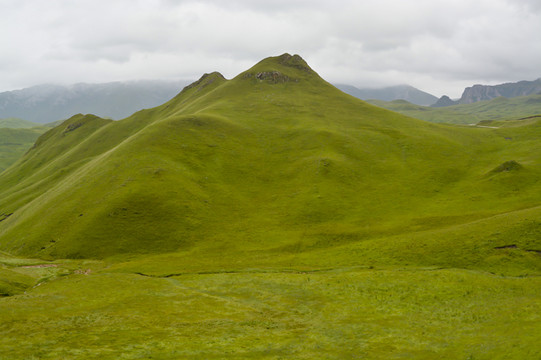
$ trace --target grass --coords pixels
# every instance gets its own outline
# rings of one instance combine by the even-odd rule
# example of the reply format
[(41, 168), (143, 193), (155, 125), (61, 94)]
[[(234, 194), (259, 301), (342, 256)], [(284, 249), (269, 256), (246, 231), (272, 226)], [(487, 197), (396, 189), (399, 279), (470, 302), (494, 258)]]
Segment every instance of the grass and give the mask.
[(403, 100), (397, 100), (389, 102), (377, 100), (370, 100), (369, 103), (416, 118), (437, 123), (476, 124), (483, 121), (491, 121), (513, 119), (518, 119), (529, 116), (541, 114), (541, 94), (509, 98), (501, 97), (491, 100), (467, 104), (436, 108), (416, 105)]
[(387, 268), (377, 269), (331, 269), (319, 271), (287, 271), (259, 272), (251, 270), (237, 273), (192, 274), (163, 278), (150, 277), (129, 273), (111, 273), (103, 269), (86, 275), (74, 274), (58, 278), (19, 296), (4, 298), (0, 303), (1, 354), (7, 358), (78, 359), (155, 358), (166, 359), (189, 358), (276, 359), (289, 358), (310, 359), (385, 358), (447, 359), (466, 358), (485, 359), (536, 358), (541, 354), (536, 335), (540, 329), (538, 288), (541, 284), (538, 277), (502, 277), (486, 273), (455, 269)]
[(77, 115), (41, 136), (26, 155), (0, 176), (0, 277), (5, 297), (0, 300), (0, 358), (112, 358), (199, 358), (338, 359), (351, 358), (480, 359), (537, 358), (541, 352), (538, 342), (541, 262), (541, 165), (538, 118), (510, 121), (500, 120), (473, 127), (428, 123), (379, 108), (342, 93), (319, 77), (300, 57), (284, 55), (262, 61), (231, 80), (211, 72), (164, 105), (139, 112), (121, 121), (112, 121), (89, 115)]
[(5, 118), (0, 120), (0, 172), (6, 169), (24, 155), (25, 152), (33, 145), (37, 138), (47, 130), (50, 126), (15, 118)]
[(3, 118), (1, 119), (0, 120), (0, 128), (33, 128), (43, 126), (43, 124), (36, 123), (29, 121), (17, 118)]
[[(27, 156), (0, 178), (0, 212), (14, 214), (0, 224), (0, 245), (5, 250), (17, 254), (47, 258), (101, 258), (126, 252), (145, 253), (169, 252), (214, 244), (258, 250), (320, 240), (331, 227), (338, 237), (369, 233), (375, 235), (399, 232), (420, 217), (447, 219), (466, 214), (474, 218), (493, 215), (539, 204), (540, 184), (536, 181), (541, 170), (536, 156), (539, 146), (535, 132), (539, 122), (501, 129), (452, 127), (418, 121), (374, 107), (338, 91), (302, 63), (284, 65), (281, 58), (265, 60), (229, 81), (216, 74), (210, 74), (163, 106), (137, 113), (117, 123), (91, 116), (78, 115), (41, 137)], [(522, 171), (486, 177), (488, 172), (507, 161), (515, 161), (523, 167)], [(277, 72), (284, 82), (263, 76)], [(482, 197), (482, 201), (472, 200), (470, 193)]]
[(43, 134), (48, 128), (43, 126), (28, 128), (16, 128), (2, 127), (0, 124), (0, 172), (6, 169), (24, 155), (32, 146), (39, 136)]

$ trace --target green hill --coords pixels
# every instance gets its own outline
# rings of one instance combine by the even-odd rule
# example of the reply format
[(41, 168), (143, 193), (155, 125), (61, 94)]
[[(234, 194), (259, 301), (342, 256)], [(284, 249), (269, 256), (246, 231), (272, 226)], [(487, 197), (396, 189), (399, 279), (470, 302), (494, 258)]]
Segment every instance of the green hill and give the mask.
[(0, 128), (30, 128), (39, 126), (43, 126), (40, 124), (25, 120), (16, 118), (2, 118), (4, 119), (0, 119)]
[[(0, 225), (0, 241), (4, 250), (19, 254), (44, 257), (105, 257), (128, 252), (155, 253), (188, 249), (209, 242), (235, 250), (241, 237), (244, 249), (268, 249), (299, 244), (306, 246), (334, 246), (339, 239), (408, 231), (412, 224), (439, 217), (454, 224), (456, 218), (483, 217), (539, 204), (537, 178), (540, 170), (536, 154), (536, 132), (512, 128), (499, 131), (484, 131), (437, 126), (376, 108), (344, 94), (324, 81), (299, 58), (285, 56), (265, 60), (230, 81), (215, 73), (206, 76), (161, 107), (143, 111), (118, 122), (82, 115), (76, 116), (42, 136), (18, 166), (8, 170), (0, 180), (2, 191), (1, 212), (15, 214)], [(509, 159), (525, 165), (524, 169), (489, 181), (484, 175)], [(474, 190), (481, 199), (474, 201), (460, 194)], [(513, 149), (527, 148), (528, 154)]]
[(298, 55), (267, 58), (229, 81), (218, 73), (206, 74), (164, 105), (138, 112), (123, 120), (111, 121), (91, 115), (77, 115), (42, 135), (21, 160), (0, 175), (0, 248), (4, 252), (6, 294), (27, 293), (0, 299), (0, 323), (5, 325), (0, 351), (17, 342), (11, 357), (76, 358), (229, 358), (443, 358), (536, 358), (541, 352), (538, 344), (541, 264), (541, 166), (540, 119), (534, 118), (485, 127), (463, 127), (430, 123), (382, 109), (345, 94), (320, 78)]
[(45, 132), (48, 128), (43, 126), (39, 127), (25, 128), (21, 127), (17, 128), (0, 127), (0, 172), (6, 169), (24, 155), (24, 153), (30, 149), (39, 136)]
[(0, 173), (21, 157), (33, 145), (37, 138), (47, 130), (48, 130), (49, 126), (35, 123), (17, 118), (5, 118), (0, 120)]
[(471, 104), (456, 105), (437, 108), (415, 105), (402, 100), (398, 100), (389, 102), (377, 100), (369, 100), (370, 103), (402, 114), (431, 122), (442, 123), (467, 124), (475, 124), (481, 121), (492, 120), (518, 119), (524, 117), (541, 114), (541, 94), (511, 98), (500, 97), (492, 100), (476, 102)]

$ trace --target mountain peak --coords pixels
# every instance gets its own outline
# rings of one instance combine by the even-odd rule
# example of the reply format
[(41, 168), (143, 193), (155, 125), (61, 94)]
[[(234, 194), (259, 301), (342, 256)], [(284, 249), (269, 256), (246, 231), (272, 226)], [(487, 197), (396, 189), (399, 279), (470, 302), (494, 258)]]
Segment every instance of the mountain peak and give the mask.
[(455, 105), (458, 103), (456, 102), (451, 99), (446, 95), (444, 95), (433, 104), (429, 106), (434, 107), (445, 107)]
[(296, 54), (292, 55), (288, 54), (289, 53), (284, 53), (276, 58), (280, 64), (291, 67), (310, 72), (314, 72), (313, 71), (304, 59), (300, 56)]
[(505, 83), (497, 85), (484, 85), (476, 84), (470, 87), (465, 88), (462, 96), (459, 101), (460, 104), (467, 104), (487, 100), (491, 100), (500, 97), (510, 98), (514, 97), (531, 95), (537, 93), (541, 90), (541, 81), (538, 79), (533, 81), (527, 81), (525, 80), (513, 83)]
[(279, 56), (269, 57), (262, 60), (257, 64), (253, 67), (264, 65), (267, 66), (283, 66), (300, 70), (310, 73), (315, 73), (310, 67), (306, 61), (300, 56), (296, 54), (292, 55), (285, 53)]
[(215, 72), (207, 73), (203, 74), (200, 79), (185, 87), (184, 90), (195, 88), (201, 89), (211, 84), (216, 81), (221, 81), (226, 80), (224, 76), (220, 73), (216, 71)]
[(248, 70), (240, 74), (238, 77), (244, 79), (254, 78), (257, 80), (272, 83), (298, 82), (302, 79), (307, 79), (314, 76), (319, 77), (315, 71), (311, 69), (305, 60), (300, 56), (296, 54), (292, 55), (285, 53), (279, 56), (269, 57), (262, 60)]

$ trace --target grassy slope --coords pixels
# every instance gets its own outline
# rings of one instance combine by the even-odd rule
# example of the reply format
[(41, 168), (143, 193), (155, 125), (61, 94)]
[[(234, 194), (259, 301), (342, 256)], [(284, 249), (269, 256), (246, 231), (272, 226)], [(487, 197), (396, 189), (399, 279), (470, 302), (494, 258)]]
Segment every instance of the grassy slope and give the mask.
[(39, 136), (47, 130), (47, 126), (16, 118), (5, 118), (0, 120), (0, 172), (1, 172), (18, 160), (33, 144)]
[[(468, 128), (426, 123), (375, 107), (341, 93), (320, 79), (299, 58), (268, 58), (229, 82), (214, 72), (164, 105), (116, 122), (80, 115), (42, 136), (26, 157), (0, 177), (0, 213), (14, 213), (0, 222), (0, 244), (5, 251), (44, 258), (85, 257), (105, 260), (56, 260), (53, 267), (24, 268), (35, 261), (4, 256), (3, 280), (24, 274), (26, 285), (11, 289), (12, 295), (27, 288), (26, 293), (0, 300), (0, 353), (13, 358), (144, 358), (359, 358), (537, 358), (541, 352), (535, 333), (539, 333), (539, 291), (541, 211), (539, 120), (497, 124), (498, 128)], [(513, 160), (520, 164), (507, 171), (498, 165)], [(270, 71), (269, 79), (259, 80), (256, 75)]]
[(24, 128), (13, 128), (0, 126), (0, 173), (14, 163), (28, 151), (40, 135), (47, 131), (47, 128), (42, 126), (38, 127)]
[(492, 120), (517, 119), (537, 114), (541, 114), (541, 95), (531, 95), (522, 97), (510, 98), (505, 98), (501, 97), (489, 101), (485, 101), (468, 104), (437, 108), (428, 107), (412, 104), (402, 100), (398, 100), (390, 102), (375, 100), (369, 100), (372, 104), (416, 118), (437, 123), (475, 124), (481, 121)]
[(42, 124), (36, 123), (29, 121), (21, 119), (15, 118), (4, 118), (0, 119), (0, 128), (30, 128), (42, 126)]
[[(535, 133), (537, 122), (526, 127), (497, 129), (464, 129), (425, 123), (379, 109), (340, 92), (310, 71), (283, 65), (271, 58), (231, 81), (226, 81), (214, 73), (164, 106), (141, 112), (118, 123), (84, 116), (82, 126), (66, 131), (76, 118), (47, 134), (20, 164), (2, 177), (0, 186), (4, 189), (0, 211), (13, 214), (1, 224), (0, 240), (4, 249), (14, 253), (45, 257), (103, 257), (128, 252), (148, 253), (181, 250), (213, 244), (235, 251), (237, 247), (260, 250), (315, 242), (329, 247), (349, 237), (353, 240), (406, 231), (418, 221), (429, 227), (432, 218), (438, 218), (437, 227), (539, 204), (539, 185), (536, 181), (541, 170), (536, 154), (539, 148)], [(516, 160), (524, 167), (517, 171), (486, 176), (489, 171), (508, 160)], [(291, 81), (274, 83), (255, 79), (257, 73), (278, 70)]]

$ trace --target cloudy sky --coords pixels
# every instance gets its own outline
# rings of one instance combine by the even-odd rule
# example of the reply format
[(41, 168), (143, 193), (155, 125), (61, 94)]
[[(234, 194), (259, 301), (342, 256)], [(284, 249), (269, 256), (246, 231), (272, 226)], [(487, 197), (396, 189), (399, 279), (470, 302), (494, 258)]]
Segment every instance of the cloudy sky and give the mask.
[(375, 87), (400, 84), (409, 84), (438, 96), (460, 97), (464, 87), (477, 83), (490, 84), (522, 80), (533, 80), (541, 77), (541, 0), (535, 0), (266, 0), (46, 0), (0, 0), (0, 92), (45, 83), (101, 82), (142, 79), (197, 79), (204, 72), (219, 71), (229, 79), (263, 58), (288, 52), (301, 55), (315, 71), (330, 82), (351, 84), (360, 87)]

